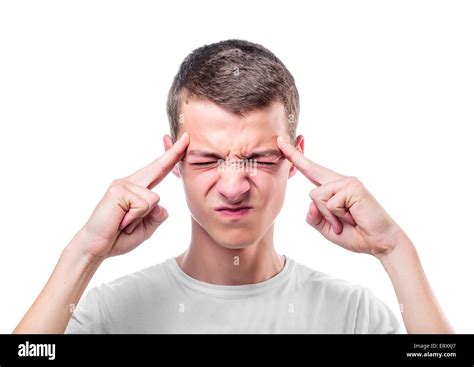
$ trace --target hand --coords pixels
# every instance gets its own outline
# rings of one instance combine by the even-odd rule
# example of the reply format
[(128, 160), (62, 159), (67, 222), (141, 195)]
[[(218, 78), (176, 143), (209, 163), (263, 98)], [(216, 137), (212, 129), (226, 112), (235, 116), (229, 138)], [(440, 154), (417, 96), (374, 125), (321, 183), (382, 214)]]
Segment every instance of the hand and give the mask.
[(353, 252), (366, 253), (379, 257), (392, 251), (404, 233), (401, 229), (357, 178), (344, 176), (319, 165), (310, 160), (306, 157), (291, 144), (278, 136), (277, 143), (284, 156), (305, 176), (317, 187), (310, 192), (311, 201), (306, 221), (319, 231), (325, 238), (338, 245)]
[(176, 143), (159, 158), (133, 174), (125, 178), (114, 180), (85, 225), (79, 233), (81, 240), (81, 250), (93, 259), (101, 259), (129, 252), (151, 236), (159, 225), (161, 225), (168, 216), (167, 210), (158, 204), (160, 197), (150, 190), (164, 179), (173, 168), (183, 157), (189, 142), (189, 134), (185, 132)]

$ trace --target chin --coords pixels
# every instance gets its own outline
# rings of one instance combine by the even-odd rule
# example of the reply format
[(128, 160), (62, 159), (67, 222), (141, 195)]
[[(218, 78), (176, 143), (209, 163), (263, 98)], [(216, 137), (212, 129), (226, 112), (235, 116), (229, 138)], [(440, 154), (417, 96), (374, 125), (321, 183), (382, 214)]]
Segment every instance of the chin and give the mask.
[(243, 233), (240, 230), (239, 233), (232, 233), (235, 231), (230, 231), (226, 233), (218, 234), (212, 236), (215, 242), (221, 246), (225, 248), (233, 250), (240, 249), (244, 249), (252, 246), (258, 241), (261, 236), (256, 235), (248, 233)]

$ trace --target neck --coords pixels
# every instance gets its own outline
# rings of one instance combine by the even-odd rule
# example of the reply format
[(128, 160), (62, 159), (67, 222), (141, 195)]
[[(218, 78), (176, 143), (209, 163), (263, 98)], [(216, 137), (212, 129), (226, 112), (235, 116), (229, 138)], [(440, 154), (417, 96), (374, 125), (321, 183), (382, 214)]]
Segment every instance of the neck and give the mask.
[(245, 248), (237, 249), (230, 249), (222, 246), (212, 239), (206, 231), (192, 218), (192, 235), (190, 245), (186, 252), (176, 258), (177, 263), (184, 272), (195, 279), (208, 283), (219, 285), (239, 285), (260, 283), (273, 277), (281, 271), (285, 262), (284, 257), (276, 253), (273, 243), (273, 224), (265, 234), (253, 244)]

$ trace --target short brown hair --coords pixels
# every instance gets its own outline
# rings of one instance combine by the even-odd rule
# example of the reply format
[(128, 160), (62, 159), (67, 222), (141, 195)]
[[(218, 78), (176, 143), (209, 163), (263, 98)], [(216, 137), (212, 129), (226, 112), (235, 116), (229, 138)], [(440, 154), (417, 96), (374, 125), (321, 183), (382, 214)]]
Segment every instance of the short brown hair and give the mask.
[(196, 97), (205, 99), (213, 102), (230, 112), (243, 116), (253, 110), (267, 107), (276, 101), (282, 102), (288, 117), (288, 131), (292, 141), (295, 140), (296, 130), (299, 113), (299, 97), (294, 78), (281, 61), (270, 51), (260, 45), (242, 40), (227, 40), (201, 47), (190, 53), (182, 63), (174, 79), (168, 95), (167, 110), (172, 138), (174, 142), (178, 136), (180, 117), (180, 105), (183, 100), (189, 97)]

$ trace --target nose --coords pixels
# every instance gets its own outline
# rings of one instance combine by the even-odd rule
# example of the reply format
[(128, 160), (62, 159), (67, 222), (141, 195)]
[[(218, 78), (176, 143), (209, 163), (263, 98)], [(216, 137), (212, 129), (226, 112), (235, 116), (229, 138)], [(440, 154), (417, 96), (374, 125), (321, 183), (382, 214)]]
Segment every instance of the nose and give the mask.
[(217, 191), (226, 199), (226, 201), (232, 204), (238, 203), (244, 200), (250, 189), (250, 184), (248, 180), (248, 172), (242, 169), (236, 168), (226, 168), (225, 166), (219, 170), (219, 179), (216, 186)]

